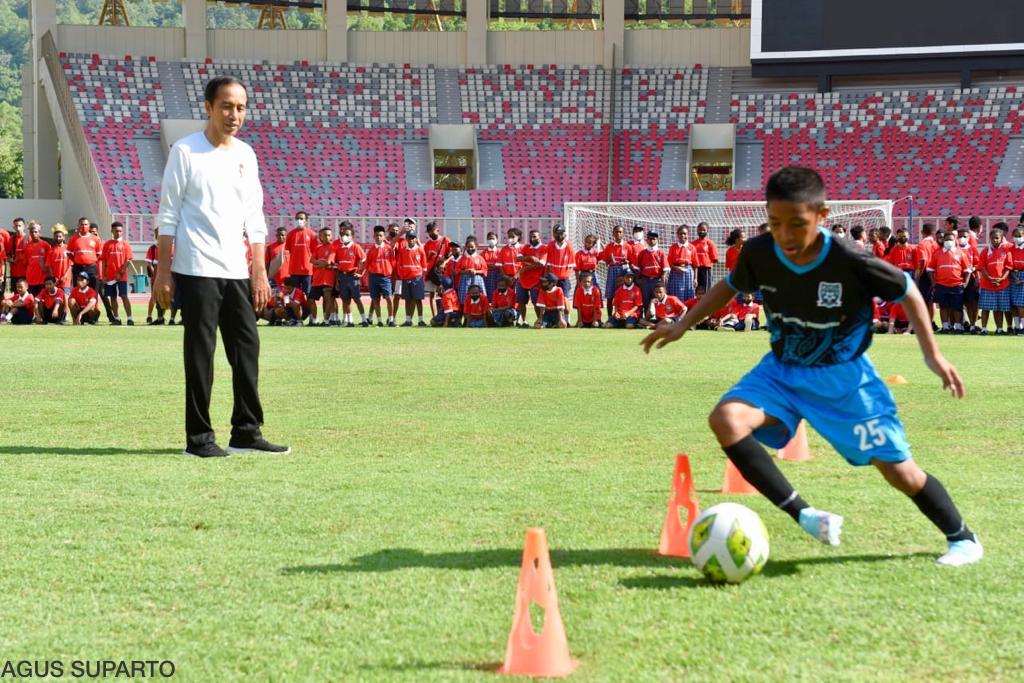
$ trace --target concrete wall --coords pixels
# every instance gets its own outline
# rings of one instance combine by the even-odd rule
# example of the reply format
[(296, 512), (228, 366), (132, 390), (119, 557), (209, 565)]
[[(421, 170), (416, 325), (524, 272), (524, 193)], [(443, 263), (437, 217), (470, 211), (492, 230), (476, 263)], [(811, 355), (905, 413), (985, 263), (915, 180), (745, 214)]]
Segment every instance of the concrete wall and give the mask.
[(207, 30), (207, 47), (210, 56), (219, 59), (267, 60), (281, 62), (289, 62), (298, 60), (323, 61), (326, 53), (326, 33), (322, 31), (288, 30), (278, 31), (256, 30)]
[(463, 32), (375, 32), (349, 31), (347, 35), (348, 51), (347, 61), (357, 63), (400, 63), (431, 64), (439, 66), (456, 66), (466, 63), (467, 53), (467, 34)]
[[(68, 218), (64, 212), (64, 200), (8, 199), (0, 199), (0, 227), (9, 228), (14, 217), (20, 217), (26, 220), (36, 219), (41, 223), (45, 235), (49, 237), (51, 225), (60, 222), (73, 227), (76, 223), (68, 223)], [(79, 216), (76, 216), (70, 220), (74, 221)]]
[(180, 28), (121, 27), (98, 26), (58, 25), (55, 37), (58, 51), (96, 53), (115, 56), (131, 55), (135, 56), (152, 55), (160, 59), (179, 59), (184, 58), (185, 30)]
[(604, 56), (603, 31), (492, 31), (488, 32), (487, 61), (492, 64), (558, 64), (565, 65), (602, 64)]
[(709, 28), (704, 29), (656, 30), (626, 30), (625, 35), (625, 64), (640, 65), (660, 65), (701, 64), (705, 66), (750, 67), (750, 33), (748, 28)]

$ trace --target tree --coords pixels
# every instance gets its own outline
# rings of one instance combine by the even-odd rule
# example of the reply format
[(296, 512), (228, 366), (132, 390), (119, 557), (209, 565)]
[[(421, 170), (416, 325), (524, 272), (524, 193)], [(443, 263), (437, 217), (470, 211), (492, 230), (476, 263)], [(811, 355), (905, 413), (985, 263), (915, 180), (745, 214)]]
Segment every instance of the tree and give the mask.
[(0, 102), (0, 198), (22, 198), (23, 192), (24, 158), (22, 145), (21, 128), (21, 110), (6, 102)]

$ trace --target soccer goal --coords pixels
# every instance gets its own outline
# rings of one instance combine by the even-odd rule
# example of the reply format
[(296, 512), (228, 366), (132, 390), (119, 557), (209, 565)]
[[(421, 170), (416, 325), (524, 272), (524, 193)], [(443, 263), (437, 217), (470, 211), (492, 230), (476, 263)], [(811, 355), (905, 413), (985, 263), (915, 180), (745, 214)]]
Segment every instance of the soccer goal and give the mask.
[[(612, 230), (617, 225), (624, 227), (626, 240), (630, 238), (632, 227), (637, 225), (658, 232), (661, 246), (666, 250), (676, 240), (676, 229), (683, 224), (689, 226), (690, 240), (696, 239), (696, 227), (701, 221), (709, 225), (709, 236), (719, 249), (719, 261), (713, 273), (716, 281), (725, 275), (725, 240), (731, 230), (742, 227), (748, 238), (755, 236), (759, 225), (767, 222), (767, 210), (764, 201), (746, 201), (742, 202), (640, 202), (604, 203), (600, 202), (568, 203), (564, 205), (564, 223), (569, 241), (579, 248), (587, 235), (593, 234), (605, 245), (611, 240)], [(858, 224), (866, 229), (892, 225), (892, 201), (886, 200), (827, 201), (830, 211), (829, 225), (843, 224), (848, 230)], [(606, 266), (599, 264), (599, 277), (603, 282)]]

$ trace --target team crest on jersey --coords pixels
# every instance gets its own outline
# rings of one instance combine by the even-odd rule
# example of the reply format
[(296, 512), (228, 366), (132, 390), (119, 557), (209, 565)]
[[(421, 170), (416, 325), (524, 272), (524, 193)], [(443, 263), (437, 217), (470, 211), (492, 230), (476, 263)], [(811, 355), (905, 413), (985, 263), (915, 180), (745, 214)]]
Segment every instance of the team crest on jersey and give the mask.
[(834, 282), (819, 282), (817, 306), (827, 308), (835, 308), (842, 306), (842, 283)]

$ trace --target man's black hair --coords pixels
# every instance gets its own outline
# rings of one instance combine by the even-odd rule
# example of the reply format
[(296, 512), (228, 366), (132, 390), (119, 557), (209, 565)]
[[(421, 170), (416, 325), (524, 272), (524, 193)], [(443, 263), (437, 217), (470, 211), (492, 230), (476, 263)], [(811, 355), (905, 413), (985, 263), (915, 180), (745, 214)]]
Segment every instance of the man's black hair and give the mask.
[(951, 215), (945, 218), (945, 222), (951, 225), (954, 230), (958, 228), (959, 224), (959, 217)]
[(510, 233), (516, 235), (514, 236), (521, 237), (522, 235), (522, 230), (517, 227), (513, 227), (508, 230), (506, 234)]
[[(17, 217), (13, 219), (12, 224), (20, 221), (20, 222), (24, 223), (25, 221), (25, 219), (21, 217)], [(83, 219), (78, 219), (81, 220)]]
[(1000, 221), (993, 225), (990, 233), (996, 230), (998, 230), (1005, 236), (1009, 230), (1009, 226), (1006, 222)]
[(469, 235), (464, 239), (464, 243), (469, 243), (467, 242), (472, 241), (473, 243), (477, 243), (477, 238), (473, 235)]
[(118, 227), (123, 229), (123, 223), (119, 221), (113, 221), (111, 225), (111, 229)]
[(921, 231), (922, 235), (930, 235), (934, 233), (936, 227), (933, 223), (927, 222), (922, 225)]
[(56, 283), (56, 281), (55, 277), (51, 275), (52, 276), (46, 276), (44, 279), (44, 284), (48, 282), (52, 282)]
[(426, 224), (425, 229), (429, 231), (429, 230), (436, 229), (438, 228), (436, 221), (431, 221)]
[(825, 185), (820, 175), (814, 170), (809, 168), (796, 166), (789, 166), (783, 168), (771, 175), (766, 185), (765, 192), (767, 202), (776, 201), (784, 201), (805, 204), (816, 210), (824, 207), (825, 197)]
[(305, 218), (308, 218), (308, 215), (306, 211), (302, 210), (298, 210), (295, 214), (295, 218), (297, 219), (300, 214)]
[(864, 227), (860, 225), (856, 225), (851, 228), (850, 233), (851, 237), (856, 240), (860, 239), (864, 233)]
[(968, 226), (971, 230), (975, 232), (981, 228), (982, 224), (982, 219), (977, 215), (969, 217)]
[(206, 102), (213, 104), (220, 89), (225, 86), (236, 85), (241, 86), (248, 96), (247, 87), (238, 79), (232, 76), (217, 76), (207, 82), (204, 91), (204, 98)]
[(373, 233), (375, 234), (380, 233), (384, 233), (386, 232), (386, 228), (382, 225), (375, 225), (373, 229)]

